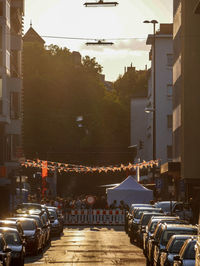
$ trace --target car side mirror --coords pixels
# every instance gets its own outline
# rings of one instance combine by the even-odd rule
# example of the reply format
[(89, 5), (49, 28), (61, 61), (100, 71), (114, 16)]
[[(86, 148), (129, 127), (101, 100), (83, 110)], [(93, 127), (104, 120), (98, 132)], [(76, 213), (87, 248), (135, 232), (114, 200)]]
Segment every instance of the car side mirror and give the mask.
[(177, 256), (174, 256), (174, 261), (179, 261), (180, 260), (180, 256), (179, 255), (175, 255)]
[(3, 250), (7, 253), (12, 251), (10, 248), (6, 247), (6, 248)]
[(156, 240), (154, 240), (152, 241), (154, 245), (157, 245), (158, 243), (158, 241)]

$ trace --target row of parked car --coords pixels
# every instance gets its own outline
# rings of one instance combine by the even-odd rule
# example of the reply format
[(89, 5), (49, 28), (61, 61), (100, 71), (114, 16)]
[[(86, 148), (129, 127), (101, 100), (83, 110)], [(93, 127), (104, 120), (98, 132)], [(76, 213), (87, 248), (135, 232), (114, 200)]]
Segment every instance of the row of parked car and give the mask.
[(56, 207), (49, 206), (32, 203), (21, 203), (14, 212), (12, 217), (7, 217), (6, 219), (0, 220), (0, 265), (8, 266), (11, 265), (24, 265), (24, 257), (27, 255), (37, 255), (38, 253), (43, 251), (46, 246), (50, 245), (52, 236), (59, 236), (63, 231), (63, 216)]
[(190, 266), (195, 265), (195, 249), (197, 242), (198, 226), (190, 224), (189, 221), (184, 219), (172, 211), (174, 207), (179, 203), (170, 201), (172, 202), (158, 202), (153, 205), (149, 204), (132, 204), (131, 209), (126, 213), (125, 232), (129, 235), (131, 243), (135, 243), (143, 249), (143, 252), (146, 258), (146, 265), (163, 266), (167, 266), (172, 265), (177, 266), (181, 265)]

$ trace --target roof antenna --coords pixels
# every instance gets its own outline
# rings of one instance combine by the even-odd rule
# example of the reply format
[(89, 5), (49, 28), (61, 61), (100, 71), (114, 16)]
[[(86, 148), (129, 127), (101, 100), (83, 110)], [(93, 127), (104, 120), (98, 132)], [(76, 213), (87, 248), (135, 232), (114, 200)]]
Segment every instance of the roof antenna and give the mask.
[(32, 29), (32, 20), (30, 20), (30, 26)]

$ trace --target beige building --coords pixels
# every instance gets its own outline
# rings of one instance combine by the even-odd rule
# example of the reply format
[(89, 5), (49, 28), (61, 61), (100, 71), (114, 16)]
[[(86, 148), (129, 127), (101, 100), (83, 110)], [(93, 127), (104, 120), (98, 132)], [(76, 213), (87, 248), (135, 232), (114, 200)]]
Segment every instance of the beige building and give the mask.
[[(2, 210), (6, 207), (9, 188), (9, 182), (8, 176), (10, 172), (18, 167), (18, 160), (22, 155), (22, 141), (21, 137), (22, 133), (22, 62), (22, 34), (23, 24), (24, 4), (24, 0), (0, 0), (0, 202), (2, 202), (0, 206)], [(3, 201), (1, 199), (3, 196)]]
[[(199, 74), (200, 64), (200, 16), (196, 13), (200, 13), (200, 0), (174, 0), (174, 27), (173, 31), (174, 49), (173, 83), (173, 162), (181, 163), (181, 170), (179, 174), (179, 177), (184, 180), (184, 188), (187, 198), (192, 197), (200, 196), (200, 175), (199, 164), (200, 166), (200, 94), (200, 78)], [(177, 193), (181, 192), (177, 189)]]

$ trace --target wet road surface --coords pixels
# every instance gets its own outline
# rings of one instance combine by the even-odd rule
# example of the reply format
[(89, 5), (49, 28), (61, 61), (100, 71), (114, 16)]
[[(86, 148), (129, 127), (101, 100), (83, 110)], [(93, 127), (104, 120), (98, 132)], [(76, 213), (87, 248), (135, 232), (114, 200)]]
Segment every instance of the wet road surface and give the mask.
[(29, 266), (36, 265), (51, 265), (84, 266), (89, 265), (96, 266), (104, 264), (105, 265), (130, 265), (139, 266), (146, 265), (142, 250), (136, 246), (131, 244), (127, 235), (124, 230), (124, 227), (116, 226), (118, 227), (74, 226), (65, 227), (63, 234), (60, 238), (53, 238), (50, 247), (45, 250), (44, 253), (34, 257), (27, 257), (24, 264)]

